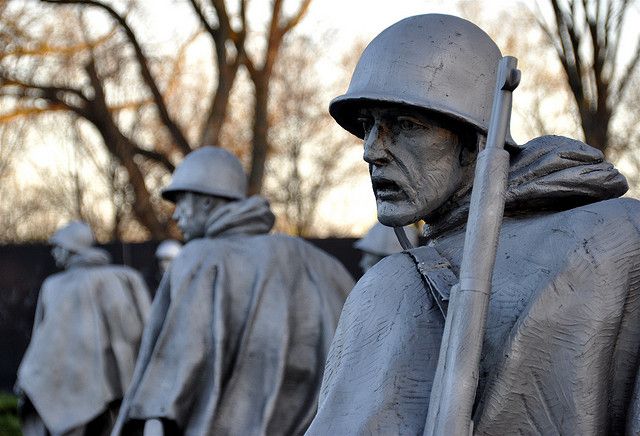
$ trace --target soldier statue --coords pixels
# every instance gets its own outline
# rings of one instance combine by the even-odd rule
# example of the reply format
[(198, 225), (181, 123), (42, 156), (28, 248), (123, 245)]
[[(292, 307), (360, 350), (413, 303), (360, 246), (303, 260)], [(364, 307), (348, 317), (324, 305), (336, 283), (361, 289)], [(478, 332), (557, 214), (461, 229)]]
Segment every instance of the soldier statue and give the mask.
[[(429, 14), (406, 18), (383, 31), (363, 50), (347, 92), (331, 102), (330, 113), (343, 128), (363, 139), (380, 223), (399, 227), (424, 218), (426, 245), (384, 258), (360, 279), (345, 303), (327, 361), (317, 413), (307, 435), (350, 434), (423, 434), (430, 414), (430, 392), (442, 382), (435, 375), (440, 353), (465, 345), (444, 331), (450, 300), (456, 293), (462, 255), (467, 223), (476, 157), (486, 144), (501, 53), (489, 36), (475, 25), (463, 19), (447, 15)], [(506, 149), (510, 154), (503, 221), (499, 234), (476, 386), (460, 386), (475, 391), (470, 431), (485, 435), (528, 434), (553, 435), (638, 434), (640, 427), (638, 366), (640, 362), (640, 204), (635, 199), (619, 198), (627, 189), (626, 179), (597, 150), (581, 142), (560, 136), (540, 136), (520, 146), (506, 133)]]
[(164, 198), (177, 204), (173, 217), (187, 242), (163, 278), (154, 300), (132, 383), (127, 393), (113, 434), (172, 434), (297, 435), (305, 431), (314, 416), (324, 363), (344, 299), (353, 285), (352, 277), (337, 260), (298, 238), (268, 234), (275, 222), (267, 200), (259, 196), (247, 196), (246, 176), (238, 159), (223, 148), (205, 146), (191, 152), (175, 170), (170, 184), (162, 192)]
[[(362, 253), (362, 256), (359, 265), (363, 273), (367, 271), (382, 259), (387, 256), (402, 251), (402, 248), (392, 228), (377, 222), (369, 229), (366, 235), (355, 243), (354, 247)], [(404, 228), (404, 229), (410, 243), (415, 246), (418, 242), (418, 232), (415, 226), (411, 225)]]
[(109, 264), (110, 258), (107, 252), (94, 246), (94, 238), (90, 227), (85, 222), (73, 221), (56, 232), (49, 241), (54, 245), (52, 253), (58, 266), (66, 270), (46, 278), (39, 295), (31, 340), (19, 368), (16, 389), (22, 397), (23, 429), (24, 436), (66, 435), (108, 435), (115, 421), (121, 400), (132, 376), (144, 326), (150, 309), (149, 293), (140, 274), (128, 267)]
[(180, 252), (182, 248), (182, 244), (178, 241), (173, 239), (168, 239), (161, 242), (158, 246), (155, 252), (156, 259), (157, 259), (159, 268), (162, 275), (167, 271), (170, 265), (173, 260)]

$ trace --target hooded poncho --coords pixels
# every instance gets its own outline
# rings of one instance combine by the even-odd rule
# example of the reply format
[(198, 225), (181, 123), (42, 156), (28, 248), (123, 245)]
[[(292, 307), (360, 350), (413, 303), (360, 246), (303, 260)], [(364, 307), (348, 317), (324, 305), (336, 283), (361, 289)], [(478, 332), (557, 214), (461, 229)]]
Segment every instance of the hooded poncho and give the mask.
[[(125, 421), (161, 418), (174, 422), (185, 435), (227, 434), (256, 435), (300, 434), (307, 428), (315, 412), (324, 362), (343, 302), (353, 283), (351, 276), (337, 260), (298, 238), (266, 234), (273, 226), (274, 218), (266, 201), (258, 196), (232, 202), (215, 209), (208, 221), (206, 237), (190, 241), (174, 261), (159, 287), (152, 309), (151, 321), (146, 329), (133, 381), (122, 406), (114, 434), (118, 434)], [(121, 432), (127, 435), (129, 426)]]
[[(600, 152), (577, 141), (561, 137), (540, 137), (525, 145), (524, 149), (512, 158), (506, 212), (500, 235), (480, 370), (480, 380), (474, 409), (474, 435), (540, 434), (542, 435), (636, 434), (640, 428), (639, 390), (635, 385), (640, 361), (640, 204), (634, 199), (611, 199), (623, 194), (627, 188), (625, 179), (605, 160)], [(444, 220), (428, 228), (429, 246), (416, 248), (384, 259), (358, 282), (345, 304), (328, 359), (319, 401), (318, 413), (308, 432), (309, 435), (350, 434), (423, 434), (445, 319), (432, 288), (455, 283), (462, 256), (464, 225), (469, 202), (462, 202)], [(436, 290), (446, 298), (450, 288)]]
[(98, 248), (89, 248), (71, 257), (66, 271), (50, 276), (43, 284), (38, 300), (32, 338), (18, 371), (17, 388), (26, 394), (50, 432), (60, 434), (87, 423), (107, 409), (109, 403), (122, 398), (132, 375), (144, 325), (150, 309), (149, 294), (142, 278), (136, 271), (124, 266), (108, 265), (109, 255)]

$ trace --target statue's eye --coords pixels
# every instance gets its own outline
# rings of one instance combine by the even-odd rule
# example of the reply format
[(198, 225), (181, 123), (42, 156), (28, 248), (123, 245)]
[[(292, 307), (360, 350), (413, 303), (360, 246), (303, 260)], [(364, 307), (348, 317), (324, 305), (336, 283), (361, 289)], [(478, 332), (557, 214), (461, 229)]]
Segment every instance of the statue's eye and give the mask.
[(362, 128), (363, 136), (367, 135), (371, 129), (373, 124), (373, 119), (370, 117), (365, 116), (361, 116), (356, 119)]
[(403, 130), (412, 130), (421, 129), (426, 127), (416, 119), (412, 117), (406, 116), (399, 116), (397, 119), (398, 126)]

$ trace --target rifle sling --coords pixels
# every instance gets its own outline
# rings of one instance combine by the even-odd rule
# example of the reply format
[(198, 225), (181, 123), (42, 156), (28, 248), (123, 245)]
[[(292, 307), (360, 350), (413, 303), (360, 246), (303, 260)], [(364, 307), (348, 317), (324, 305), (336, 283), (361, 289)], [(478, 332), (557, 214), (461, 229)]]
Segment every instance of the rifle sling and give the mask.
[(406, 251), (414, 261), (417, 269), (421, 276), (424, 284), (434, 300), (444, 318), (446, 317), (451, 287), (458, 283), (458, 279), (451, 269), (451, 265), (448, 260), (441, 256), (434, 247), (428, 246), (422, 246)]

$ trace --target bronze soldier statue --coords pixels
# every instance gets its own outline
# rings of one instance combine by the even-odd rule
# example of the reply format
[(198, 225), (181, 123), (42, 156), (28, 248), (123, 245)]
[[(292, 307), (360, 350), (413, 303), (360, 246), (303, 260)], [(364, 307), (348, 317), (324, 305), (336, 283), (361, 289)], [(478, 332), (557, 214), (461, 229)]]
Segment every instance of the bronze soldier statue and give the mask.
[(223, 434), (246, 435), (296, 435), (305, 432), (315, 412), (323, 367), (343, 302), (353, 283), (351, 276), (337, 260), (298, 238), (269, 234), (275, 219), (266, 200), (259, 196), (248, 197), (246, 176), (238, 159), (223, 148), (207, 146), (191, 152), (175, 170), (170, 185), (163, 190), (163, 196), (176, 204), (174, 217), (187, 242), (164, 276), (155, 297), (132, 382), (123, 402), (114, 434), (170, 434), (193, 435)]
[(106, 251), (93, 246), (94, 238), (90, 228), (85, 222), (73, 221), (56, 232), (49, 241), (54, 245), (52, 252), (58, 266), (66, 270), (46, 278), (39, 293), (31, 341), (19, 368), (16, 388), (25, 398), (23, 433), (27, 436), (63, 435), (68, 436), (89, 434), (98, 436), (109, 434), (116, 418), (121, 400), (132, 376), (144, 326), (150, 310), (149, 293), (140, 274), (129, 267), (109, 264), (110, 258)]
[[(329, 354), (316, 415), (307, 435), (348, 434), (423, 434), (438, 363), (450, 296), (458, 283), (476, 158), (486, 143), (500, 52), (488, 34), (464, 19), (431, 13), (404, 19), (380, 33), (363, 52), (346, 93), (331, 102), (330, 113), (342, 127), (364, 140), (364, 159), (369, 165), (380, 223), (397, 227), (425, 219), (427, 245), (384, 258), (361, 278), (347, 298)], [(554, 135), (536, 138), (520, 146), (506, 133), (505, 147), (510, 154), (503, 223), (499, 234), (472, 418), (473, 434), (555, 434), (576, 435), (637, 433), (640, 429), (639, 388), (636, 384), (640, 355), (640, 205), (636, 200), (618, 198), (628, 190), (625, 178), (595, 149), (579, 141)], [(448, 338), (449, 346), (464, 347), (458, 338)]]

